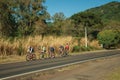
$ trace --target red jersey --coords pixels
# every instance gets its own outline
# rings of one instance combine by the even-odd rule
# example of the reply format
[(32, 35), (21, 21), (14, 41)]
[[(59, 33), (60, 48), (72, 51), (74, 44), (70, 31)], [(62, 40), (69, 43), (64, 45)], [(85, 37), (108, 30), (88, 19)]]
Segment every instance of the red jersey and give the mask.
[(69, 45), (66, 45), (65, 48), (65, 50), (69, 50)]

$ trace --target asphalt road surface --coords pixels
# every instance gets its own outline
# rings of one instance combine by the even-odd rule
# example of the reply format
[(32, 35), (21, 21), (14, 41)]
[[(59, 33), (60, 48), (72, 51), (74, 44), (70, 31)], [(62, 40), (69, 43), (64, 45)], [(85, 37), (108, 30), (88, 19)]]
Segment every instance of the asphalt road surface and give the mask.
[(108, 51), (96, 52), (92, 52), (85, 54), (75, 55), (59, 58), (50, 59), (40, 60), (32, 61), (26, 62), (28, 61), (24, 62), (14, 63), (4, 64), (0, 64), (0, 79), (10, 78), (10, 76), (14, 76), (26, 73), (35, 72), (33, 71), (38, 71), (54, 67), (55, 68), (57, 66), (59, 66), (72, 63), (83, 61), (95, 58), (104, 57), (115, 55), (120, 55), (120, 50), (112, 50)]

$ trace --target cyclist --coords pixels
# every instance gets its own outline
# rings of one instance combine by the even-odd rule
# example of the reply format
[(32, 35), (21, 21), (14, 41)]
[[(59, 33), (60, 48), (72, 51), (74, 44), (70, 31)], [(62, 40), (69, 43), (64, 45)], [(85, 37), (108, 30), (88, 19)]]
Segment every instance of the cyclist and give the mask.
[(49, 57), (51, 58), (55, 58), (55, 48), (52, 46), (50, 46), (49, 51)]
[(29, 45), (27, 52), (29, 53), (26, 55), (26, 59), (27, 61), (32, 60), (36, 60), (36, 55), (34, 53), (34, 48), (30, 46)]
[(70, 44), (66, 43), (65, 50), (65, 55), (68, 55), (69, 51), (69, 45)]
[(59, 47), (59, 53), (62, 57), (64, 54), (64, 47), (65, 46), (61, 45)]
[(45, 58), (46, 48), (47, 47), (43, 46), (41, 48), (41, 58)]

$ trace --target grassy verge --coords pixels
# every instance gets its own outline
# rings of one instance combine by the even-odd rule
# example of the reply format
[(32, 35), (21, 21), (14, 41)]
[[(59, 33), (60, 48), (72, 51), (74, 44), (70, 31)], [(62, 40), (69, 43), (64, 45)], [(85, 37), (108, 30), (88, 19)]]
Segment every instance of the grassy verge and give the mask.
[(8, 56), (0, 56), (0, 64), (9, 63), (13, 63), (18, 62), (25, 61), (25, 56), (12, 55)]
[(117, 69), (108, 75), (105, 79), (106, 80), (120, 80), (120, 68)]

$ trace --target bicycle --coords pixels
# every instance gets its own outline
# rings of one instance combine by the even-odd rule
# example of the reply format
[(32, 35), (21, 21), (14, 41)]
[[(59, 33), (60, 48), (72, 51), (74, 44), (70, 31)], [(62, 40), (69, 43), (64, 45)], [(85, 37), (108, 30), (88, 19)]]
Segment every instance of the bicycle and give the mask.
[(27, 53), (26, 57), (26, 61), (35, 60), (36, 60), (36, 54), (32, 53)]
[(68, 54), (68, 50), (64, 50), (62, 56), (63, 57), (70, 56)]
[(39, 59), (45, 59), (45, 56), (46, 52), (42, 52), (44, 51), (40, 52), (39, 57)]

